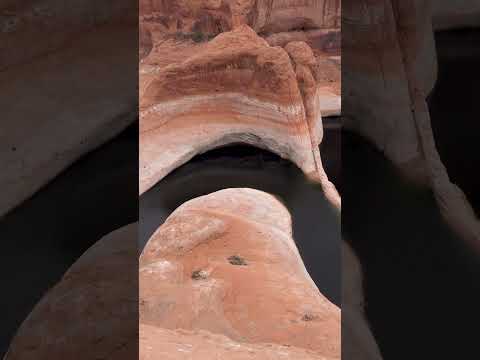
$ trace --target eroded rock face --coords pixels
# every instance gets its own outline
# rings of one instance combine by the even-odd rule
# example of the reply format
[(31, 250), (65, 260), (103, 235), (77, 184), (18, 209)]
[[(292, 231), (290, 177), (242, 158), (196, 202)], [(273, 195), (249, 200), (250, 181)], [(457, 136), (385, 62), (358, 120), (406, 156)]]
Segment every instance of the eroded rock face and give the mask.
[(19, 329), (4, 359), (9, 360), (69, 359), (100, 359), (123, 360), (138, 358), (138, 271), (137, 225), (133, 224), (112, 232), (93, 246), (74, 264), (57, 284), (38, 303)]
[(0, 106), (2, 113), (0, 136), (0, 161), (2, 168), (0, 175), (0, 186), (2, 190), (0, 205), (0, 217), (33, 194), (78, 158), (112, 138), (136, 120), (138, 96), (135, 87), (137, 75), (133, 70), (137, 60), (137, 19), (130, 0), (100, 2), (93, 0), (76, 1), (74, 5), (52, 0), (2, 2), (0, 21)]
[(272, 0), (201, 0), (197, 1), (185, 0), (171, 0), (167, 1), (149, 0), (140, 0), (140, 10), (141, 22), (158, 30), (171, 33), (177, 32), (186, 33), (200, 33), (210, 36), (231, 30), (238, 26), (248, 25), (258, 32), (263, 33), (273, 33), (297, 30), (305, 30), (319, 28), (338, 28), (340, 24), (340, 0), (310, 0), (298, 1), (292, 0), (286, 1)]
[[(140, 360), (153, 359), (164, 353), (169, 359), (207, 358), (214, 347), (223, 354), (232, 353), (232, 359), (277, 359), (287, 355), (300, 359), (340, 359), (340, 311), (321, 294), (307, 273), (292, 237), (291, 218), (284, 206), (271, 195), (253, 189), (227, 189), (189, 201), (178, 208), (157, 231), (148, 242), (140, 258)], [(174, 345), (168, 339), (175, 339)]]
[[(198, 154), (220, 146), (232, 143), (245, 143), (267, 149), (293, 161), (307, 174), (330, 185), (321, 164), (318, 146), (322, 138), (322, 126), (320, 110), (320, 92), (316, 82), (320, 72), (314, 54), (305, 42), (291, 42), (284, 48), (271, 46), (246, 25), (219, 35), (207, 43), (196, 45), (166, 41), (155, 47), (141, 67), (140, 86), (140, 193), (144, 192), (174, 169)], [(338, 196), (334, 191), (335, 202), (339, 203)]]

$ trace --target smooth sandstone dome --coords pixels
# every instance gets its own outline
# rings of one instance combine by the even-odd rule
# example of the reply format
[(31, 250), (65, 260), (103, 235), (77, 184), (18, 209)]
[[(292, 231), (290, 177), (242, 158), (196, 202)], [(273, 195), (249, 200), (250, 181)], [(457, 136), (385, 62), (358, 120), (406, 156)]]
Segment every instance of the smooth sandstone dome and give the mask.
[[(187, 359), (189, 354), (197, 354), (196, 359), (207, 359), (208, 350), (218, 346), (220, 353), (227, 353), (229, 348), (244, 354), (251, 353), (250, 357), (235, 356), (240, 359), (281, 359), (284, 354), (298, 355), (298, 359), (340, 359), (340, 310), (320, 293), (305, 268), (292, 237), (291, 218), (285, 207), (273, 196), (253, 189), (226, 189), (189, 201), (178, 208), (149, 240), (140, 257), (140, 359), (152, 359), (167, 346), (177, 353), (171, 359)], [(175, 344), (171, 344), (169, 339), (175, 339)]]

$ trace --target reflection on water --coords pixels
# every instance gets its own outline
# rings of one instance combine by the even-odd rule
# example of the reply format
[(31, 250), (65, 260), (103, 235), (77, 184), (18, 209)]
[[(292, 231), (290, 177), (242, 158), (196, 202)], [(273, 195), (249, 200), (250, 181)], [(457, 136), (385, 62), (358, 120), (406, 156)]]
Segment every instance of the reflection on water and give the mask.
[(319, 186), (308, 182), (302, 172), (292, 163), (266, 151), (246, 146), (234, 146), (214, 150), (196, 157), (191, 161), (174, 171), (140, 198), (140, 244), (142, 248), (152, 234), (178, 206), (191, 199), (226, 188), (247, 187), (265, 191), (279, 197), (292, 214), (294, 231), (294, 237), (307, 269), (322, 293), (335, 303), (340, 304), (340, 220), (324, 197)]

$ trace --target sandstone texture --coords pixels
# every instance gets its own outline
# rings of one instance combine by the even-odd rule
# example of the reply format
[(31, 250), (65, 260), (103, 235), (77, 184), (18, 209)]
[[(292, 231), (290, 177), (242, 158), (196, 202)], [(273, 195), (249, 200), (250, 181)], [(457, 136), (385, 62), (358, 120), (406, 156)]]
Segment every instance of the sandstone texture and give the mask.
[(267, 149), (292, 161), (313, 179), (322, 183), (327, 196), (336, 207), (340, 208), (340, 197), (324, 172), (318, 148), (323, 136), (322, 116), (340, 115), (340, 1), (231, 1), (227, 0), (211, 1), (156, 1), (140, 1), (139, 55), (140, 59), (140, 194), (146, 191), (172, 171), (196, 155), (217, 147), (235, 143), (243, 143)]
[(292, 236), (291, 218), (286, 208), (271, 195), (253, 189), (225, 189), (187, 202), (178, 208), (152, 236), (141, 254), (139, 275), (140, 291), (140, 359), (205, 359), (218, 358), (241, 359), (340, 359), (340, 310), (321, 294), (306, 271)]
[(59, 282), (44, 296), (21, 326), (12, 342), (8, 352), (5, 356), (4, 360), (91, 359), (120, 360), (134, 359), (138, 357), (138, 268), (137, 225), (131, 224), (106, 236), (89, 249), (80, 259), (76, 261)]
[(324, 173), (318, 148), (323, 135), (320, 104), (322, 91), (317, 82), (322, 78), (322, 71), (310, 46), (305, 41), (290, 41), (283, 47), (271, 45), (246, 25), (242, 25), (229, 32), (224, 32), (207, 42), (195, 44), (190, 41), (179, 41), (169, 38), (157, 44), (143, 61), (140, 70), (140, 193), (146, 191), (170, 172), (196, 155), (217, 147), (235, 143), (244, 143), (268, 149), (292, 161), (311, 177), (320, 181), (334, 204), (340, 205), (339, 195)]
[(0, 160), (2, 167), (0, 174), (0, 185), (3, 195), (0, 204), (0, 216), (4, 214), (29, 197), (78, 158), (112, 138), (137, 119), (138, 95), (135, 87), (137, 75), (132, 69), (136, 63), (137, 33), (136, 5), (127, 0), (111, 1), (80, 0), (73, 4), (56, 0), (38, 0), (34, 1), (3, 1), (0, 6), (0, 107), (2, 111), (2, 123), (0, 127)]

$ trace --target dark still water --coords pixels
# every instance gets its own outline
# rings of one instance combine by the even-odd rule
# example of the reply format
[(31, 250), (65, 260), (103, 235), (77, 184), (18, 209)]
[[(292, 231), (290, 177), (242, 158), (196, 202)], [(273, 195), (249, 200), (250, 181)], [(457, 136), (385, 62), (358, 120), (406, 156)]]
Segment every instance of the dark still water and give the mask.
[[(175, 209), (188, 200), (226, 188), (247, 187), (268, 192), (280, 198), (290, 211), (293, 221), (294, 237), (306, 267), (321, 292), (333, 302), (339, 305), (341, 288), (340, 220), (324, 197), (319, 186), (308, 182), (302, 172), (292, 163), (266, 151), (246, 146), (232, 146), (214, 150), (196, 157), (170, 174), (154, 187), (140, 197), (140, 246), (143, 247), (153, 233)], [(327, 135), (329, 143), (325, 143), (325, 148), (339, 147), (338, 130), (336, 134)], [(330, 160), (332, 172), (339, 171), (334, 161)], [(339, 173), (335, 173), (335, 178), (339, 178)]]
[(459, 30), (438, 32), (435, 37), (438, 60), (438, 80), (434, 90), (429, 99), (432, 126), (438, 151), (452, 181), (461, 187), (469, 199), (478, 216), (480, 216), (480, 154), (479, 147), (480, 125), (479, 87), (480, 81), (480, 29), (463, 29)]
[(480, 257), (463, 240), (452, 233), (439, 211), (431, 190), (418, 187), (404, 180), (392, 164), (371, 144), (359, 136), (345, 131), (342, 135), (342, 157), (344, 182), (342, 197), (342, 233), (359, 257), (364, 273), (366, 312), (384, 359), (388, 360), (419, 359), (467, 359), (478, 351), (478, 325), (480, 321)]

